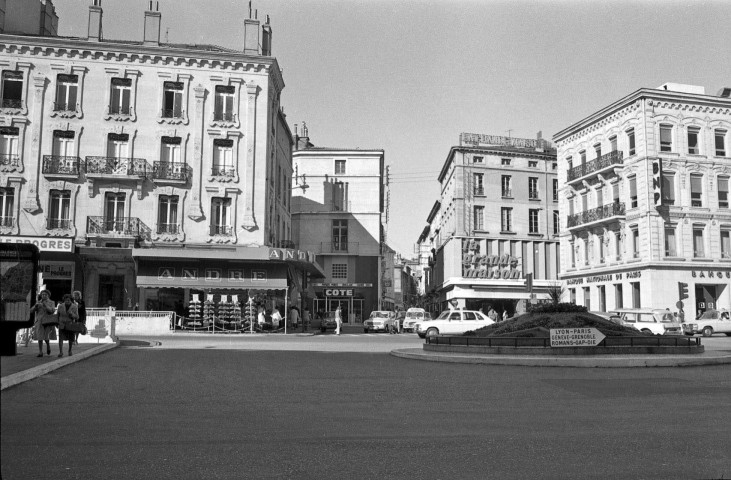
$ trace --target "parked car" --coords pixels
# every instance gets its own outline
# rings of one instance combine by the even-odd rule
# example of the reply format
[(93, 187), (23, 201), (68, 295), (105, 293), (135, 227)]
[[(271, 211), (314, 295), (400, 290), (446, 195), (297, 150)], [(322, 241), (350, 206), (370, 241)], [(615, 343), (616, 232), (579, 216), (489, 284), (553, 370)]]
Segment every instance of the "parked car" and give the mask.
[(395, 318), (394, 312), (388, 311), (372, 311), (368, 319), (363, 322), (364, 333), (368, 333), (371, 331), (380, 331), (387, 332), (391, 319)]
[(616, 312), (611, 312), (589, 311), (588, 313), (596, 315), (619, 325), (623, 325), (623, 321), (621, 320), (621, 316)]
[(422, 338), (443, 334), (460, 334), (471, 331), (496, 323), (482, 312), (470, 310), (445, 310), (435, 319), (425, 319), (416, 324), (416, 333)]
[(671, 311), (660, 309), (652, 309), (629, 308), (625, 309), (618, 309), (607, 312), (620, 319), (623, 325), (632, 327), (642, 332), (660, 335), (682, 335), (683, 331), (680, 323)]
[(406, 311), (404, 321), (402, 327), (402, 331), (415, 332), (416, 330), (416, 324), (426, 319), (431, 319), (430, 314), (423, 309), (419, 308), (410, 308)]
[(707, 310), (695, 320), (682, 323), (683, 331), (686, 335), (693, 335), (700, 332), (704, 336), (709, 337), (716, 333), (723, 333), (727, 336), (731, 336), (731, 319), (728, 311), (722, 310)]
[(335, 318), (335, 311), (325, 312), (321, 319), (320, 328), (321, 332), (326, 332), (327, 329), (335, 330), (337, 326)]

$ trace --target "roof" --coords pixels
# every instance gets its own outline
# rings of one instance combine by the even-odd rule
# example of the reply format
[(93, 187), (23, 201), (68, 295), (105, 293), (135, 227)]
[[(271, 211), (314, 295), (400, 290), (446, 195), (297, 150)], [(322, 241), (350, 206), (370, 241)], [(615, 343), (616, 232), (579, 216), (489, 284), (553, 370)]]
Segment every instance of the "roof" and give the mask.
[(451, 160), (456, 152), (466, 152), (492, 154), (503, 154), (518, 155), (526, 157), (541, 158), (545, 160), (555, 160), (557, 156), (557, 150), (553, 147), (549, 147), (541, 151), (532, 148), (528, 148), (498, 145), (494, 146), (481, 146), (459, 145), (451, 147), (439, 175), (436, 179), (441, 183), (449, 170)]

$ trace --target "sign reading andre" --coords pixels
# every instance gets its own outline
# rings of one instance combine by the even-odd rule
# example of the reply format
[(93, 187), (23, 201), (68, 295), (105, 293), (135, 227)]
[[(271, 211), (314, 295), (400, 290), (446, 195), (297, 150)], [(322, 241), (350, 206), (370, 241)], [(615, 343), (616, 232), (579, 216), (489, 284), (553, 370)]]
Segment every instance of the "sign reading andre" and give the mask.
[(566, 347), (589, 346), (596, 346), (606, 337), (600, 331), (594, 328), (567, 328), (565, 329), (550, 329), (550, 335), (551, 347)]

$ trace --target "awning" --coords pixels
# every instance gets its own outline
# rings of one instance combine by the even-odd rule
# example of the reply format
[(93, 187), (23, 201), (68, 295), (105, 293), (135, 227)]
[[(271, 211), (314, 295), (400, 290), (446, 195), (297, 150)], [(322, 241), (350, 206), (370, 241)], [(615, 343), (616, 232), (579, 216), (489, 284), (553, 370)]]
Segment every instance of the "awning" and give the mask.
[(288, 288), (286, 265), (266, 262), (251, 262), (203, 259), (202, 258), (174, 259), (140, 258), (137, 262), (137, 286), (143, 288), (182, 288), (205, 289), (229, 289), (242, 290), (246, 289), (265, 290), (280, 290)]

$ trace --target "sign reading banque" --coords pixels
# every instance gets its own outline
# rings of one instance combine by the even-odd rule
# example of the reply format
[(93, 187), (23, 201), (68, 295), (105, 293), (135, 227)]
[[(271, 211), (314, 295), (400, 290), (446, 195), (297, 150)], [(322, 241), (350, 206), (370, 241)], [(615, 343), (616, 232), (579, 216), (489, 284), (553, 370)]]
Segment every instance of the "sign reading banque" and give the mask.
[(495, 255), (488, 255), (480, 253), (480, 244), (477, 240), (471, 239), (462, 239), (462, 276), (466, 278), (505, 279), (522, 279), (522, 271), (517, 268), (520, 263), (520, 259), (509, 254)]

